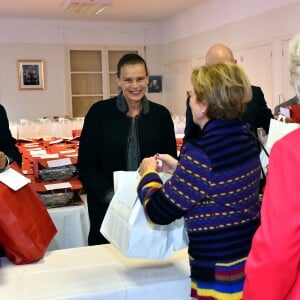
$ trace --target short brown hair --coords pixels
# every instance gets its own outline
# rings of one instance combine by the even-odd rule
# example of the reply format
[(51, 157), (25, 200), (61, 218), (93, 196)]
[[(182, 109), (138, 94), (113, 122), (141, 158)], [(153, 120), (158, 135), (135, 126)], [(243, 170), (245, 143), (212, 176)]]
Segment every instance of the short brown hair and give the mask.
[(237, 64), (230, 62), (218, 63), (220, 64), (206, 65), (193, 70), (191, 80), (198, 103), (207, 102), (208, 104), (207, 117), (210, 119), (226, 119), (228, 120), (237, 118), (242, 116), (247, 104), (252, 99), (252, 91), (249, 79), (244, 71)]

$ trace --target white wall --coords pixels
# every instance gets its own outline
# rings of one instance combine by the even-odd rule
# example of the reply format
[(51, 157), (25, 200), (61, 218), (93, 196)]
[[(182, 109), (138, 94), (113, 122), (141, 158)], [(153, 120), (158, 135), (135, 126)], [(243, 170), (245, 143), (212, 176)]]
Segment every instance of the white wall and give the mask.
[[(164, 35), (172, 38), (173, 40), (162, 44), (162, 52), (164, 64), (170, 71), (170, 66), (180, 66), (184, 61), (193, 67), (198, 63), (203, 62), (206, 51), (213, 43), (223, 43), (229, 45), (232, 49), (237, 58), (251, 49), (255, 52), (260, 48), (270, 49), (268, 54), (262, 51), (260, 55), (265, 55), (265, 60), (262, 56), (253, 57), (253, 61), (243, 64), (253, 84), (260, 85), (264, 92), (268, 105), (272, 110), (278, 102), (280, 94), (284, 94), (286, 100), (294, 95), (292, 89), (288, 89), (289, 83), (285, 74), (284, 76), (283, 68), (286, 64), (286, 52), (283, 51), (286, 42), (289, 38), (300, 30), (300, 20), (299, 16), (300, 6), (300, 1), (280, 1), (283, 2), (296, 2), (266, 12), (237, 21), (232, 22), (209, 30), (202, 30), (204, 23), (200, 26), (198, 34), (187, 36), (178, 40), (175, 32), (177, 28), (176, 24), (180, 23), (182, 15), (166, 24)], [(185, 110), (185, 104), (177, 102), (185, 102), (186, 90), (190, 87), (187, 80), (190, 76), (189, 68), (187, 66), (186, 72), (183, 76), (186, 83), (185, 87), (180, 89), (179, 85), (167, 86), (173, 93), (164, 93), (163, 98), (163, 103), (170, 108), (173, 113), (183, 115)], [(195, 11), (190, 11), (190, 18), (187, 17), (188, 12), (185, 12), (186, 27), (192, 28), (191, 31), (195, 31), (195, 23), (200, 22), (192, 19), (202, 19), (193, 13)], [(232, 7), (227, 8), (227, 0), (226, 6), (221, 8), (224, 16)], [(210, 17), (218, 22), (219, 14), (210, 13)], [(235, 1), (235, 8), (240, 3), (245, 1)], [(164, 76), (168, 78), (173, 74), (165, 73)], [(211, 3), (222, 2), (218, 0), (213, 0)], [(250, 1), (253, 3), (261, 3), (261, 1)], [(187, 34), (181, 32), (182, 36)], [(228, 3), (233, 3), (233, 1), (228, 1)], [(235, 12), (239, 11), (238, 7)], [(173, 82), (176, 82), (173, 77)], [(243, 4), (241, 8), (243, 11)]]
[[(34, 121), (43, 116), (64, 116), (69, 114), (68, 92), (67, 59), (66, 50), (69, 45), (77, 45), (98, 47), (117, 45), (134, 45), (143, 46), (147, 44), (157, 44), (158, 38), (158, 24), (146, 23), (123, 23), (67, 22), (57, 22), (46, 20), (0, 19), (0, 61), (2, 67), (0, 71), (0, 103), (4, 105), (11, 121), (18, 121), (21, 117)], [(43, 59), (45, 64), (45, 90), (18, 90), (17, 59)], [(154, 72), (160, 74), (160, 64), (155, 60), (157, 46), (153, 48), (149, 47), (149, 69)], [(161, 103), (161, 94), (155, 94), (154, 100)]]
[[(264, 46), (272, 51), (272, 57), (270, 71), (271, 80), (267, 79), (262, 87), (267, 94), (267, 99), (271, 108), (275, 105), (279, 94), (287, 90), (283, 81), (287, 76), (282, 74), (286, 58), (282, 56), (282, 48), (293, 34), (300, 30), (300, 1), (283, 0), (204, 0), (193, 9), (185, 11), (177, 16), (160, 23), (82, 22), (61, 22), (46, 20), (0, 19), (0, 61), (2, 67), (0, 71), (0, 103), (4, 104), (12, 121), (16, 121), (21, 118), (36, 119), (41, 116), (52, 115), (65, 116), (68, 112), (67, 94), (68, 90), (66, 54), (66, 50), (69, 45), (91, 45), (95, 46), (116, 45), (139, 45), (146, 48), (145, 54), (151, 75), (163, 74), (163, 94), (149, 94), (150, 99), (167, 105), (173, 113), (184, 114), (185, 108), (185, 90), (190, 89), (189, 84), (190, 72), (195, 65), (203, 61), (205, 53), (210, 45), (217, 42), (227, 43), (238, 55), (247, 49)], [(45, 71), (46, 91), (18, 91), (17, 59), (41, 59), (45, 61)]]
[[(248, 18), (259, 15), (272, 10), (283, 7), (290, 4), (300, 2), (296, 0), (218, 0), (201, 0), (197, 6), (187, 10), (170, 19), (164, 21), (161, 30), (162, 33), (161, 38), (161, 44), (178, 40), (205, 32), (214, 30), (215, 29), (231, 23), (235, 23)], [(281, 21), (285, 21), (289, 22), (288, 16), (281, 15)], [(267, 22), (267, 26), (272, 26), (276, 24)]]
[[(10, 120), (15, 121), (23, 118), (35, 120), (39, 117), (46, 116), (64, 116), (66, 113), (66, 106), (64, 94), (65, 82), (64, 67), (64, 53), (62, 45), (50, 44), (2, 44), (0, 47), (0, 59), (2, 70), (0, 73), (0, 102), (5, 106)], [(18, 86), (17, 59), (43, 59), (45, 63), (44, 67), (45, 71), (45, 90), (19, 90)]]

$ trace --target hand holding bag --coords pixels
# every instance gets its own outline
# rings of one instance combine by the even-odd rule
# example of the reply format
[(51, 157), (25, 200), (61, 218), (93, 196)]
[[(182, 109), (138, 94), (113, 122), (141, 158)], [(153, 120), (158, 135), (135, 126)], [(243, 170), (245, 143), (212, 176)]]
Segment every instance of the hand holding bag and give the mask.
[(114, 173), (115, 193), (109, 206), (104, 219), (100, 230), (103, 235), (127, 257), (140, 258), (162, 259), (171, 256), (175, 251), (186, 247), (188, 242), (187, 238), (187, 234), (184, 227), (184, 219), (177, 220), (170, 224), (162, 226), (150, 223), (147, 219), (143, 208), (137, 195), (137, 186), (140, 178), (138, 172), (126, 171), (118, 171)]
[[(0, 182), (0, 244), (2, 245), (7, 256), (14, 264), (24, 264), (33, 262), (42, 258), (49, 244), (57, 232), (57, 230), (50, 217), (47, 210), (36, 193), (29, 184), (28, 184), (16, 191), (14, 191), (4, 184)], [(20, 172), (18, 166), (14, 164), (13, 168)]]
[(286, 123), (285, 121), (285, 117), (281, 116), (279, 116), (278, 120), (272, 119), (271, 118), (270, 124), (267, 142), (266, 147), (270, 150), (275, 142), (290, 132), (300, 127), (300, 124), (296, 123)]

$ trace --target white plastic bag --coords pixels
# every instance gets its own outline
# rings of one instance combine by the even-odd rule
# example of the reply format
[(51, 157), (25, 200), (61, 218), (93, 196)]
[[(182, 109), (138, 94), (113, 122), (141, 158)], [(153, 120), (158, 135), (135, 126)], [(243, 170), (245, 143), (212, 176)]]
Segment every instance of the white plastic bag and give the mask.
[(270, 150), (275, 142), (287, 134), (296, 129), (300, 127), (300, 124), (296, 123), (286, 123), (285, 121), (285, 117), (281, 116), (279, 116), (278, 120), (272, 119), (271, 118), (270, 124), (267, 142), (266, 147)]
[(161, 259), (166, 258), (172, 255), (174, 251), (187, 247), (188, 242), (187, 235), (184, 225), (184, 219), (177, 220), (168, 225), (159, 225), (153, 224), (147, 220), (144, 210), (137, 195), (137, 186), (140, 178), (138, 172), (128, 171), (116, 171), (114, 175), (115, 193), (109, 206), (104, 219), (100, 230), (103, 235), (127, 257)]

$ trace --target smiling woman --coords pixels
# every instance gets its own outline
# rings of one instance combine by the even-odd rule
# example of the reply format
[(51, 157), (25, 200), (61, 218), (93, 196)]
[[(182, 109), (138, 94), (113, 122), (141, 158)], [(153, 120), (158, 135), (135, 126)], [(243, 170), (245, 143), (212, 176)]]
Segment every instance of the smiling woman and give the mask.
[[(118, 64), (117, 73), (117, 78), (118, 84), (122, 91), (123, 95), (126, 100), (128, 107), (127, 115), (133, 118), (140, 113), (142, 104), (142, 99), (145, 95), (148, 82), (148, 72), (146, 64), (139, 60), (140, 57), (136, 54), (129, 54), (123, 56), (120, 60)], [(126, 61), (130, 59), (131, 63), (127, 65)]]
[(89, 110), (85, 118), (80, 144), (78, 160), (79, 176), (86, 190), (90, 224), (90, 229), (88, 241), (89, 245), (103, 244), (108, 242), (100, 233), (100, 228), (109, 203), (113, 195), (113, 172), (123, 170), (132, 171), (137, 169), (142, 159), (148, 156), (152, 156), (156, 153), (167, 153), (176, 158), (176, 142), (173, 122), (169, 111), (163, 106), (148, 100), (145, 95), (148, 84), (148, 70), (145, 60), (136, 53), (129, 53), (121, 57), (117, 65), (117, 83), (121, 91), (116, 97), (95, 103)]

